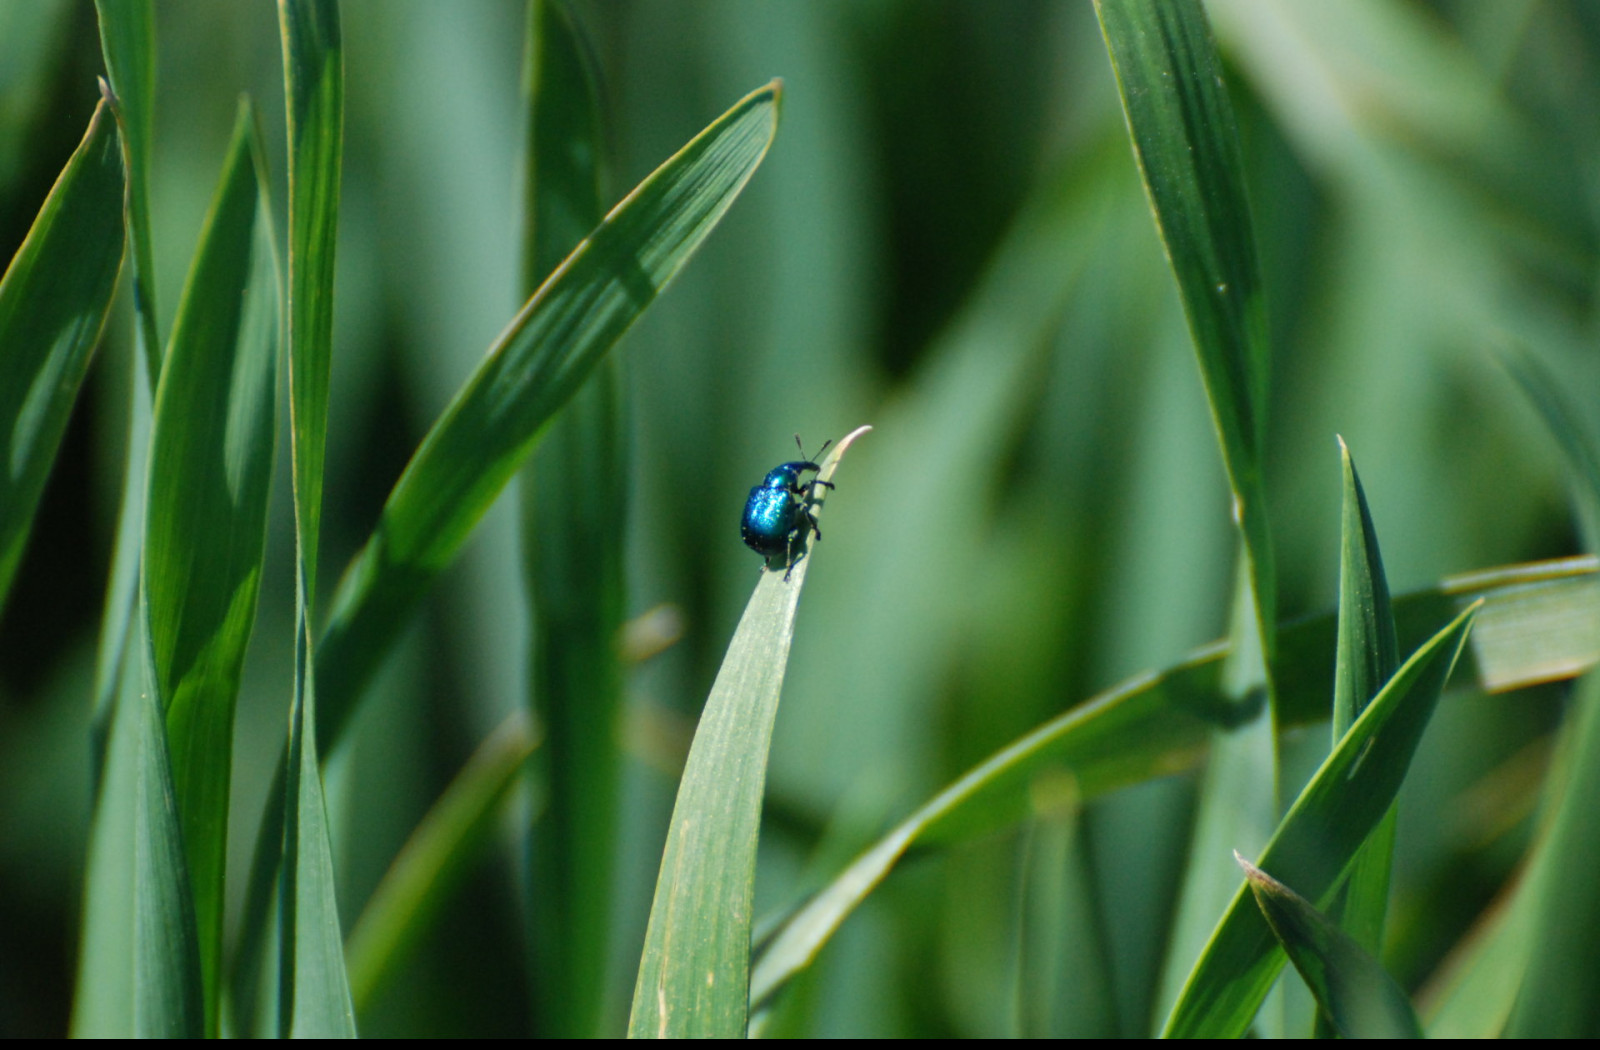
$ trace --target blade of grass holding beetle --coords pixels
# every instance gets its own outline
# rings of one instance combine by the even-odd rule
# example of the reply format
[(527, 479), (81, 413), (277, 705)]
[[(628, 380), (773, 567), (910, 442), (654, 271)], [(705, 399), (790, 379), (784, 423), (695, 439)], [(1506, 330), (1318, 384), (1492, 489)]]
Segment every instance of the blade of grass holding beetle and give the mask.
[[(1473, 604), (1408, 659), (1359, 718), (1291, 806), (1257, 865), (1300, 889), (1313, 901), (1326, 901), (1336, 889), (1355, 852), (1388, 810), (1403, 780), (1415, 748), (1461, 652), (1478, 606)], [(1284, 962), (1260, 913), (1242, 884), (1191, 975), (1165, 1027), (1166, 1036), (1243, 1036)]]
[(717, 225), (765, 156), (776, 130), (779, 84), (775, 82), (745, 97), (636, 187), (542, 285), (492, 347), (487, 358), (424, 439), (387, 500), (376, 529), (341, 581), (318, 652), (319, 727), (328, 746), (337, 738), (367, 680), (433, 579), (450, 561), (505, 484), (529, 454), (544, 426)]
[[(628, 1024), (630, 1037), (744, 1037), (749, 1017), (751, 936), (756, 850), (771, 735), (792, 638), (797, 604), (810, 565), (810, 544), (791, 569), (780, 572), (769, 563), (742, 617), (702, 713), (679, 788), (659, 874)], [(847, 434), (821, 463), (818, 480), (829, 481), (843, 454), (868, 426)], [(813, 507), (820, 510), (828, 489), (814, 486)]]
[(234, 712), (246, 647), (253, 627), (264, 553), (265, 527), (274, 455), (279, 367), (279, 289), (263, 165), (252, 108), (242, 101), (225, 164), (184, 291), (154, 405), (140, 602), (151, 652), (151, 682), (166, 714), (175, 788), (192, 883), (205, 989), (207, 1032), (218, 1031), (219, 980)]
[[(913, 846), (949, 845), (1005, 830), (1032, 813), (1034, 781), (1071, 776), (1084, 802), (1111, 789), (1190, 770), (1206, 758), (1217, 731), (1260, 714), (1232, 706), (1221, 685), (1226, 642), (1217, 642), (1197, 650), (1176, 666), (1135, 676), (1058, 716), (999, 751), (941, 791), (860, 856), (788, 919), (756, 958), (752, 976), (752, 1006), (761, 1007), (788, 979), (810, 964), (846, 917), (869, 895)], [(1447, 580), (1437, 588), (1401, 596), (1393, 603), (1402, 639), (1424, 640), (1463, 606), (1481, 601), (1473, 635), (1492, 623), (1501, 640), (1485, 647), (1474, 637), (1473, 670), (1484, 689), (1509, 689), (1576, 674), (1600, 661), (1600, 647), (1584, 626), (1600, 623), (1600, 565), (1591, 557), (1509, 567)], [(1286, 726), (1306, 724), (1329, 718), (1328, 682), (1333, 674), (1336, 616), (1326, 615), (1280, 628), (1285, 672), (1281, 687)], [(1543, 653), (1526, 641), (1542, 632), (1558, 635), (1561, 645)]]
[[(324, 752), (340, 737), (366, 681), (435, 575), (445, 566), (537, 441), (541, 428), (693, 254), (724, 215), (764, 157), (776, 131), (780, 86), (776, 81), (744, 98), (637, 186), (550, 277), (491, 348), (488, 357), (425, 438), (391, 494), (374, 535), (344, 575), (316, 653), (319, 746)], [(283, 769), (280, 765), (258, 836), (246, 899), (241, 958), (260, 951), (283, 824)], [(247, 967), (241, 966), (236, 986), (241, 999), (251, 993)]]
[(343, 143), (343, 70), (339, 9), (336, 0), (279, 0), (279, 16), (284, 59), (289, 165), (288, 351), (296, 545), (296, 653), (284, 799), (285, 816), (279, 914), (279, 1032), (294, 1037), (355, 1037), (356, 1031), (336, 896), (332, 853), (316, 743), (316, 701), (313, 614), (318, 555), (331, 362), (336, 239)]
[(98, 104), (84, 138), (62, 171), (23, 242), (0, 280), (0, 477), (0, 608), (20, 561), (36, 511), (79, 390), (104, 326), (123, 258), (124, 171), (118, 132), (109, 105)]
[(358, 1014), (407, 959), (441, 907), (459, 887), (493, 831), (502, 804), (540, 743), (525, 712), (519, 711), (507, 717), (478, 748), (410, 835), (356, 921), (346, 945), (352, 999)]
[(1315, 996), (1322, 1011), (1339, 1035), (1348, 1038), (1422, 1038), (1422, 1030), (1407, 995), (1374, 957), (1309, 902), (1235, 852), (1235, 858), (1246, 873), (1247, 884), (1267, 924)]
[[(520, 509), (524, 578), (531, 618), (529, 698), (550, 741), (542, 756), (546, 802), (531, 833), (529, 902), (536, 1032), (557, 1038), (598, 1036), (609, 955), (621, 764), (619, 720), (622, 680), (617, 642), (625, 610), (624, 552), (628, 478), (620, 358), (608, 355), (558, 415), (523, 472)], [(587, 61), (587, 48), (565, 6), (546, 0), (529, 0), (523, 88), (526, 111), (522, 246), (522, 294), (530, 295), (601, 219), (600, 172), (601, 133), (594, 72)]]
[[(1398, 643), (1385, 572), (1367, 500), (1348, 448), (1339, 437), (1343, 482), (1339, 610), (1336, 648), (1331, 747), (1335, 747), (1368, 704), (1398, 667)], [(1393, 804), (1358, 852), (1334, 912), (1343, 930), (1366, 956), (1381, 952), (1395, 841), (1397, 810)], [(1331, 1035), (1324, 1026), (1340, 1022), (1328, 1009), (1328, 999), (1307, 979), (1323, 1010), (1317, 1020), (1319, 1034)]]
[(147, 474), (151, 404), (159, 378), (162, 345), (158, 332), (148, 191), (155, 80), (155, 47), (152, 0), (96, 0), (101, 44), (121, 136), (127, 183), (125, 210), (135, 322), (133, 373), (123, 485), (111, 571), (98, 646), (91, 732), (92, 768), (97, 787), (110, 720), (135, 609), (144, 519), (145, 479)]

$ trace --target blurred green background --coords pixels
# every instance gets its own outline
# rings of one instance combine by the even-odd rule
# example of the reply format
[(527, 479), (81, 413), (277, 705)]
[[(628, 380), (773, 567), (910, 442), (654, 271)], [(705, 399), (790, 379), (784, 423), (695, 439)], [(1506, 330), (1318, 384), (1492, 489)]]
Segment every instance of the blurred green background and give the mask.
[[(667, 605), (681, 618), (682, 640), (631, 674), (611, 1027), (621, 1031), (681, 758), (758, 564), (733, 526), (748, 487), (793, 448), (874, 424), (842, 470), (804, 602), (772, 757), (757, 895), (758, 919), (817, 887), (884, 827), (994, 748), (1104, 687), (1225, 633), (1234, 544), (1225, 482), (1180, 308), (1134, 165), (1093, 8), (1072, 1), (685, 0), (573, 5), (601, 71), (612, 202), (721, 111), (774, 75), (784, 78), (783, 116), (773, 153), (707, 247), (623, 343), (634, 477), (628, 553), (631, 614)], [(1577, 550), (1555, 447), (1493, 354), (1528, 347), (1573, 381), (1573, 400), (1592, 407), (1600, 162), (1600, 7), (1573, 3), (1230, 2), (1209, 4), (1242, 127), (1274, 338), (1268, 475), (1286, 618), (1331, 608), (1337, 587), (1338, 432), (1357, 458), (1397, 594), (1455, 573)], [(344, 0), (347, 123), (321, 593), (333, 587), (418, 440), (516, 309), (521, 0)], [(1051, 823), (906, 863), (846, 925), (794, 993), (782, 1030), (821, 1035), (996, 1034), (1016, 1024), (1019, 859), (1054, 856), (1062, 868), (1063, 1032), (1145, 1034), (1158, 1007), (1164, 938), (1188, 839), (1193, 777), (1173, 777), (1097, 801), (1059, 842)], [(67, 437), (0, 627), (0, 1036), (64, 1034), (70, 1004), (88, 810), (89, 681), (120, 485), (131, 325), (121, 303)], [(425, 809), (491, 728), (524, 703), (526, 618), (511, 493), (486, 520), (377, 682), (330, 767), (329, 793), (347, 926)], [(1403, 796), (1389, 966), (1408, 988), (1420, 987), (1498, 889), (1520, 854), (1564, 686), (1490, 697), (1459, 688), (1442, 703)], [(284, 190), (282, 66), (274, 5), (165, 0), (157, 8), (159, 67), (152, 197), (162, 331), (169, 323), (242, 91), (259, 102), (280, 225)], [(522, 831), (539, 799), (525, 796), (414, 959), (361, 1020), (363, 1035), (538, 1032), (527, 992)], [(10, 258), (93, 110), (101, 52), (87, 0), (0, 0), (0, 257)], [(286, 442), (280, 452), (265, 585), (238, 715), (231, 872), (242, 872), (283, 732), (293, 677), (292, 527)]]

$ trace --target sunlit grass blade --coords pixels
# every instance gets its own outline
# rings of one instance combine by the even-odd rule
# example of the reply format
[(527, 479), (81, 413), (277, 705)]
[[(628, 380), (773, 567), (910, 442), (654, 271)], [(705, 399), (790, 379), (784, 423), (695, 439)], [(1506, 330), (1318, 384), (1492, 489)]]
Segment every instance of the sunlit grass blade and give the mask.
[[(618, 730), (622, 681), (617, 642), (625, 611), (624, 559), (629, 477), (618, 356), (603, 361), (554, 421), (523, 473), (521, 515), (525, 580), (531, 613), (529, 695), (549, 741), (543, 760), (545, 799), (529, 853), (535, 1031), (547, 1037), (595, 1037), (607, 984), (621, 761)], [(601, 219), (600, 176), (601, 134), (594, 72), (588, 67), (586, 46), (565, 6), (549, 0), (529, 0), (523, 89), (526, 112), (522, 243), (523, 295), (529, 295)]]
[(158, 333), (148, 190), (155, 79), (155, 47), (152, 0), (97, 0), (101, 45), (121, 133), (127, 181), (125, 216), (130, 252), (130, 273), (134, 302), (135, 345), (121, 505), (97, 656), (91, 748), (94, 775), (98, 777), (135, 606), (143, 530), (145, 483), (148, 463), (150, 404), (158, 383), (163, 347)]
[(1377, 959), (1297, 893), (1235, 854), (1245, 872), (1248, 886), (1272, 932), (1304, 979), (1337, 1033), (1346, 1038), (1421, 1038), (1423, 1032), (1408, 998)]
[[(702, 714), (680, 785), (661, 865), (634, 994), (628, 1034), (632, 1037), (744, 1037), (750, 1005), (750, 957), (756, 850), (771, 735), (794, 629), (795, 612), (813, 551), (802, 555), (790, 571), (764, 571), (732, 640)], [(821, 463), (818, 479), (828, 481), (850, 444), (869, 428), (863, 427), (846, 436)], [(828, 489), (815, 487), (818, 511)]]
[(152, 684), (166, 713), (174, 780), (192, 881), (207, 1003), (207, 1031), (216, 1032), (234, 712), (245, 652), (255, 619), (274, 454), (279, 362), (279, 290), (271, 223), (253, 110), (242, 102), (223, 171), (182, 298), (154, 403), (141, 598), (152, 657)]
[(1234, 497), (1234, 513), (1244, 538), (1268, 678), (1275, 669), (1275, 582), (1262, 469), (1269, 368), (1264, 298), (1235, 119), (1204, 10), (1197, 0), (1097, 0), (1096, 8), (1116, 76), (1134, 150), (1184, 306)]
[(518, 712), (507, 718), (480, 746), (417, 826), (375, 890), (351, 931), (346, 950), (352, 999), (358, 1015), (409, 956), (439, 910), (470, 872), (470, 865), (493, 830), (501, 805), (538, 744), (525, 713)]
[[(1343, 484), (1340, 583), (1331, 744), (1335, 746), (1398, 666), (1398, 644), (1387, 581), (1367, 500), (1347, 445), (1340, 439)], [(1396, 830), (1396, 810), (1392, 805), (1356, 857), (1335, 913), (1342, 928), (1366, 954), (1377, 955), (1382, 949)]]
[(148, 653), (142, 621), (135, 620), (130, 629), (136, 658), (125, 660), (108, 732), (105, 760), (91, 828), (80, 955), (71, 1026), (72, 1036), (96, 1038), (199, 1038), (206, 1032), (200, 953), (187, 865), (161, 711), (154, 691), (147, 687)]
[[(1353, 855), (1390, 806), (1404, 778), (1416, 746), (1460, 654), (1477, 608), (1475, 604), (1445, 627), (1407, 660), (1355, 723), (1288, 810), (1257, 865), (1294, 886), (1314, 902), (1325, 902), (1336, 889)], [(1195, 966), (1167, 1022), (1164, 1034), (1181, 1037), (1243, 1036), (1281, 968), (1284, 957), (1243, 884)]]
[(329, 745), (336, 739), (363, 685), (437, 573), (447, 565), (503, 487), (531, 451), (542, 428), (718, 224), (766, 154), (776, 130), (779, 88), (776, 82), (750, 94), (692, 140), (629, 194), (539, 289), (490, 350), (485, 361), (427, 435), (388, 498), (375, 531), (342, 579), (318, 653), (319, 720)]
[(123, 256), (124, 169), (118, 132), (109, 106), (103, 102), (96, 108), (85, 135), (51, 190), (24, 241), (0, 279), (0, 603), (3, 607), (67, 423), (105, 322)]
[[(756, 958), (751, 984), (753, 1005), (760, 1006), (793, 975), (808, 966), (840, 925), (913, 846), (949, 844), (1004, 830), (1032, 812), (1034, 782), (1070, 776), (1084, 802), (1115, 788), (1191, 769), (1206, 758), (1217, 731), (1260, 713), (1237, 708), (1224, 693), (1221, 670), (1227, 646), (1220, 641), (1196, 651), (1178, 665), (1133, 677), (1046, 723), (980, 763), (923, 805), (855, 860), (790, 918)], [(1583, 558), (1515, 566), (1445, 581), (1439, 588), (1397, 597), (1394, 608), (1402, 639), (1425, 639), (1464, 604), (1481, 601), (1473, 632), (1498, 619), (1507, 641), (1479, 651), (1473, 668), (1482, 686), (1508, 689), (1576, 674), (1600, 660), (1600, 645), (1580, 628), (1600, 621), (1600, 584), (1594, 559)], [(1328, 719), (1337, 616), (1329, 614), (1280, 628), (1287, 671), (1282, 684), (1286, 726)], [(1559, 644), (1547, 652), (1526, 643), (1542, 630), (1559, 636)]]
[(339, 9), (336, 0), (279, 0), (286, 91), (289, 162), (289, 261), (288, 346), (296, 549), (295, 685), (290, 718), (280, 903), (279, 1033), (299, 1037), (353, 1037), (356, 1033), (334, 882), (331, 844), (316, 742), (316, 696), (313, 615), (317, 571), (331, 360), (336, 237), (343, 143), (343, 75)]

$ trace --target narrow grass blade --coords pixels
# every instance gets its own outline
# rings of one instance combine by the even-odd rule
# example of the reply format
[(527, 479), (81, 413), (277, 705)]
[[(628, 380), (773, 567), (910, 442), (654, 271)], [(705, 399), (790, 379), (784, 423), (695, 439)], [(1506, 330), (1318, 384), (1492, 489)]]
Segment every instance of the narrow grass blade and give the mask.
[[(749, 1011), (751, 936), (756, 850), (771, 734), (793, 634), (796, 607), (809, 567), (807, 553), (788, 571), (765, 571), (741, 620), (702, 713), (680, 785), (662, 861), (635, 990), (629, 1026), (630, 1037), (745, 1037)], [(852, 442), (868, 429), (863, 427), (846, 436), (822, 462), (818, 478), (827, 482)], [(815, 500), (817, 510), (828, 490), (817, 486)]]
[[(531, 614), (530, 697), (551, 745), (544, 752), (546, 803), (532, 832), (530, 900), (536, 1032), (547, 1037), (598, 1036), (610, 943), (621, 759), (617, 729), (623, 684), (617, 645), (626, 603), (623, 557), (629, 483), (619, 357), (607, 356), (557, 417), (523, 472), (521, 517), (525, 578)], [(523, 88), (527, 116), (522, 229), (523, 295), (530, 295), (600, 220), (600, 128), (596, 86), (584, 43), (566, 7), (550, 0), (529, 0)]]
[(108, 733), (106, 756), (90, 832), (81, 951), (71, 1026), (72, 1036), (96, 1038), (199, 1038), (206, 1032), (200, 954), (187, 865), (161, 711), (154, 691), (147, 687), (148, 652), (141, 620), (130, 627), (137, 658), (125, 661)]
[[(1184, 662), (1163, 670), (1138, 675), (1056, 717), (991, 756), (940, 792), (857, 858), (782, 926), (756, 960), (751, 981), (753, 1006), (761, 1006), (792, 976), (808, 966), (839, 926), (913, 846), (948, 844), (1002, 831), (1033, 812), (1034, 783), (1070, 776), (1084, 801), (1112, 789), (1192, 769), (1207, 757), (1216, 733), (1260, 713), (1235, 706), (1224, 692), (1221, 672), (1227, 645), (1219, 642), (1193, 652)], [(1401, 596), (1394, 604), (1402, 638), (1425, 639), (1464, 604), (1480, 602), (1474, 629), (1499, 618), (1504, 634), (1522, 634), (1505, 622), (1523, 619), (1524, 608), (1536, 608), (1530, 631), (1549, 630), (1563, 637), (1559, 660), (1535, 651), (1519, 664), (1529, 645), (1499, 644), (1478, 655), (1475, 670), (1483, 687), (1514, 688), (1551, 679), (1553, 665), (1567, 669), (1556, 677), (1569, 677), (1600, 659), (1593, 637), (1573, 627), (1600, 619), (1600, 584), (1594, 559), (1582, 558), (1517, 566), (1449, 580), (1436, 589)], [(1284, 708), (1290, 726), (1328, 718), (1337, 617), (1326, 615), (1280, 628), (1285, 656)]]
[(375, 890), (351, 932), (346, 948), (352, 999), (358, 1014), (406, 959), (439, 910), (467, 876), (472, 862), (494, 829), (500, 806), (538, 745), (525, 712), (509, 716), (479, 747), (417, 826)]
[(1422, 1038), (1421, 1027), (1407, 995), (1369, 952), (1357, 943), (1308, 901), (1237, 854), (1236, 859), (1245, 872), (1248, 886), (1272, 932), (1306, 982), (1338, 1034), (1346, 1038)]
[[(1562, 752), (1555, 775), (1549, 779), (1546, 798), (1547, 832), (1533, 861), (1534, 875), (1528, 881), (1532, 951), (1505, 1034), (1512, 1037), (1558, 1038), (1593, 1037), (1600, 1033), (1600, 893), (1594, 874), (1600, 867), (1600, 823), (1593, 818), (1594, 801), (1600, 797), (1600, 678), (1591, 673), (1575, 692), (1562, 729)], [(1508, 366), (1546, 420), (1570, 464), (1591, 544), (1600, 540), (1600, 459), (1591, 430), (1583, 423), (1559, 384), (1529, 356), (1511, 359)]]
[(343, 76), (339, 10), (336, 0), (279, 0), (279, 14), (284, 53), (289, 159), (289, 228), (287, 326), (292, 451), (297, 538), (308, 621), (316, 577), (331, 364), (335, 249), (343, 144)]
[(1134, 150), (1184, 306), (1233, 493), (1235, 516), (1244, 537), (1269, 683), (1275, 668), (1275, 583), (1262, 470), (1269, 368), (1264, 299), (1235, 120), (1204, 11), (1198, 0), (1097, 0), (1096, 8), (1116, 76)]
[(37, 507), (73, 406), (104, 325), (123, 257), (124, 168), (118, 132), (109, 106), (103, 101), (96, 109), (83, 140), (62, 171), (19, 250), (0, 279), (0, 608), (20, 561)]
[[(1389, 592), (1370, 510), (1349, 450), (1340, 438), (1343, 484), (1339, 621), (1336, 655), (1331, 744), (1335, 746), (1398, 667), (1398, 642)], [(1358, 852), (1336, 911), (1341, 927), (1365, 953), (1376, 955), (1382, 948), (1396, 830), (1396, 811), (1393, 805)]]
[[(1259, 866), (1300, 889), (1313, 901), (1325, 901), (1334, 893), (1356, 850), (1380, 820), (1400, 788), (1416, 746), (1463, 647), (1478, 606), (1473, 606), (1456, 618), (1407, 660), (1365, 711), (1294, 802), (1263, 853)], [(1242, 885), (1183, 989), (1165, 1028), (1169, 1037), (1243, 1036), (1284, 961), (1261, 915)]]
[(288, 750), (279, 906), (279, 1036), (294, 1038), (356, 1037), (356, 1028), (337, 906), (330, 834), (318, 758), (314, 713), (308, 704), (296, 704), (292, 710)]
[(148, 192), (155, 81), (155, 48), (152, 0), (97, 0), (102, 50), (120, 129), (127, 182), (125, 217), (130, 250), (135, 326), (134, 376), (121, 505), (97, 656), (91, 748), (93, 776), (98, 777), (136, 600), (144, 516), (145, 482), (148, 464), (150, 406), (159, 378), (162, 344), (158, 333)]
[(354, 1037), (356, 1033), (333, 875), (332, 851), (316, 744), (316, 702), (313, 620), (331, 362), (336, 237), (343, 140), (343, 75), (339, 9), (336, 0), (279, 0), (286, 91), (289, 164), (289, 286), (288, 317), (291, 427), (296, 535), (296, 664), (287, 761), (280, 917), (279, 1004), (281, 1033), (298, 1037)]
[(338, 736), (360, 690), (436, 574), (444, 568), (535, 444), (539, 432), (716, 226), (766, 155), (776, 129), (779, 88), (776, 81), (744, 98), (635, 188), (546, 281), (492, 347), (487, 358), (425, 438), (388, 498), (376, 529), (341, 581), (318, 654), (319, 720), (330, 743)]
[(127, 178), (127, 222), (138, 355), (147, 376), (150, 392), (154, 391), (160, 376), (162, 344), (157, 332), (152, 235), (149, 208), (149, 184), (156, 70), (153, 0), (96, 0), (102, 51), (109, 83), (116, 100), (116, 114), (122, 136)]
[(247, 642), (253, 628), (264, 550), (265, 527), (274, 453), (279, 355), (279, 291), (271, 222), (253, 111), (242, 102), (225, 165), (184, 291), (154, 406), (141, 596), (152, 657), (152, 682), (166, 715), (176, 791), (193, 885), (207, 1003), (207, 1031), (216, 1032), (234, 710)]

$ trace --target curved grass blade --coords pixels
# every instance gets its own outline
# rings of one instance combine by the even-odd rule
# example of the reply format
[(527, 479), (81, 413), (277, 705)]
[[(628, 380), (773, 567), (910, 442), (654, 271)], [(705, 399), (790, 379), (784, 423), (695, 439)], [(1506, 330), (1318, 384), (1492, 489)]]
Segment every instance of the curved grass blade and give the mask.
[(279, 0), (280, 31), (284, 54), (289, 162), (289, 289), (288, 314), (291, 432), (296, 533), (296, 659), (284, 799), (285, 819), (280, 900), (279, 1019), (281, 1033), (298, 1037), (354, 1037), (356, 1033), (334, 883), (332, 854), (316, 744), (316, 703), (313, 620), (331, 362), (336, 236), (343, 142), (343, 72), (339, 9), (336, 0)]
[[(796, 973), (808, 966), (839, 926), (913, 846), (949, 844), (1004, 830), (1031, 813), (1034, 782), (1070, 776), (1084, 801), (1115, 788), (1192, 769), (1207, 757), (1215, 732), (1256, 713), (1235, 707), (1222, 689), (1222, 668), (1227, 646), (1220, 641), (1193, 652), (1179, 665), (1131, 678), (1046, 723), (979, 764), (927, 802), (856, 859), (782, 926), (755, 961), (751, 983), (752, 1007), (760, 1007)], [(1505, 642), (1481, 648), (1474, 669), (1484, 687), (1513, 688), (1549, 680), (1555, 667), (1567, 678), (1600, 660), (1600, 648), (1582, 626), (1600, 621), (1600, 585), (1595, 558), (1580, 558), (1518, 566), (1448, 580), (1438, 588), (1402, 596), (1394, 604), (1402, 638), (1424, 639), (1466, 603), (1481, 602), (1473, 633), (1498, 620)], [(1326, 615), (1280, 628), (1284, 654), (1283, 709), (1291, 726), (1328, 718), (1328, 682), (1333, 672), (1336, 616)], [(1552, 654), (1525, 642), (1542, 631), (1560, 636), (1561, 645)]]
[(776, 129), (779, 85), (775, 82), (745, 97), (636, 187), (544, 283), (491, 348), (488, 357), (429, 432), (389, 496), (375, 531), (346, 573), (336, 595), (317, 658), (321, 690), (320, 727), (329, 744), (339, 735), (359, 692), (431, 582), (448, 563), (535, 444), (539, 432), (716, 226), (766, 155)]
[[(626, 609), (624, 566), (628, 473), (619, 357), (607, 356), (557, 417), (523, 472), (521, 516), (525, 585), (531, 610), (529, 694), (550, 742), (543, 756), (547, 802), (531, 832), (530, 871), (531, 946), (537, 1032), (556, 1037), (598, 1036), (610, 946), (621, 761), (618, 732), (623, 681), (616, 642)], [(527, 114), (522, 232), (523, 294), (530, 294), (601, 220), (600, 173), (601, 135), (595, 78), (584, 43), (566, 6), (547, 0), (529, 0), (523, 89)]]
[(1097, 0), (1096, 8), (1117, 79), (1134, 150), (1184, 306), (1233, 493), (1235, 516), (1244, 540), (1269, 687), (1276, 668), (1274, 630), (1276, 623), (1275, 581), (1262, 471), (1269, 361), (1263, 293), (1235, 120), (1204, 11), (1198, 0)]
[(105, 322), (123, 258), (124, 169), (118, 132), (108, 103), (98, 104), (84, 138), (62, 171), (0, 283), (0, 608), (20, 561), (37, 507), (77, 396)]
[[(1312, 901), (1325, 901), (1334, 893), (1354, 854), (1390, 806), (1404, 778), (1416, 746), (1461, 651), (1478, 606), (1473, 605), (1455, 619), (1408, 659), (1347, 733), (1290, 808), (1263, 853), (1259, 865), (1287, 883), (1301, 887)], [(1181, 1037), (1243, 1036), (1284, 962), (1258, 909), (1246, 899), (1247, 889), (1242, 885), (1192, 972), (1166, 1024), (1165, 1035)]]
[(405, 960), (442, 905), (469, 874), (471, 862), (493, 830), (500, 806), (539, 744), (525, 712), (516, 712), (499, 725), (483, 742), (417, 826), (374, 891), (351, 932), (346, 951), (352, 999), (358, 1014)]
[[(802, 554), (790, 572), (765, 571), (740, 622), (704, 708), (679, 787), (645, 939), (629, 1025), (629, 1037), (745, 1037), (749, 1014), (751, 933), (756, 851), (768, 753), (800, 595), (809, 568), (810, 554)], [(818, 479), (828, 481), (851, 443), (869, 428), (863, 426), (845, 437), (821, 463)], [(828, 490), (817, 485), (812, 503), (819, 510)]]
[(253, 111), (242, 101), (222, 174), (181, 301), (155, 402), (151, 442), (141, 599), (151, 653), (151, 682), (166, 714), (174, 783), (192, 880), (207, 1007), (207, 1032), (218, 1031), (219, 978), (234, 711), (248, 639), (253, 628), (264, 553), (265, 527), (275, 445), (279, 351), (279, 291), (271, 222)]
[(1422, 1030), (1408, 997), (1373, 956), (1301, 896), (1250, 863), (1236, 851), (1235, 858), (1246, 873), (1247, 884), (1265, 920), (1339, 1035), (1346, 1038), (1422, 1038)]
[(72, 1036), (98, 1038), (154, 1037), (197, 1038), (205, 1034), (205, 1009), (195, 915), (163, 721), (155, 692), (148, 688), (149, 656), (142, 620), (134, 619), (130, 629), (139, 659), (124, 660), (108, 733), (105, 760), (90, 833), (81, 952), (71, 1025)]

